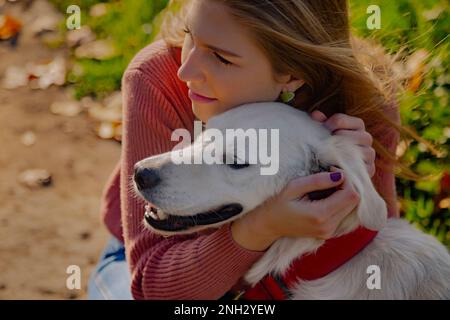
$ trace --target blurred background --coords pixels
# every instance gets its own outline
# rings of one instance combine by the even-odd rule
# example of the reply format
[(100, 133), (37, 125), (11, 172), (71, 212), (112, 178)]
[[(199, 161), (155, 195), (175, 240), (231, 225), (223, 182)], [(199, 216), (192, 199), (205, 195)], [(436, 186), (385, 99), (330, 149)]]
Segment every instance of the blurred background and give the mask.
[[(179, 0), (169, 4), (169, 0), (123, 0), (109, 1), (87, 0), (0, 0), (0, 299), (86, 299), (87, 280), (109, 236), (100, 220), (99, 209), (102, 189), (120, 156), (121, 126), (121, 105), (120, 82), (124, 70), (136, 52), (151, 42), (158, 32), (164, 10), (176, 10)], [(352, 25), (355, 34), (373, 39), (384, 46), (390, 54), (397, 54), (396, 71), (403, 75), (405, 90), (399, 97), (402, 124), (420, 137), (419, 141), (409, 138), (403, 139), (397, 148), (397, 157), (419, 175), (426, 178), (418, 182), (397, 177), (398, 200), (402, 216), (450, 247), (450, 164), (448, 154), (450, 143), (450, 114), (448, 91), (450, 82), (448, 57), (450, 20), (448, 0), (412, 0), (382, 1), (350, 0)], [(77, 264), (81, 269), (81, 290), (69, 290), (66, 286), (66, 267)], [(378, 31), (366, 28), (367, 6), (377, 4), (381, 10), (381, 27)], [(68, 30), (66, 23), (71, 14), (66, 11), (71, 4), (81, 8), (81, 29)]]

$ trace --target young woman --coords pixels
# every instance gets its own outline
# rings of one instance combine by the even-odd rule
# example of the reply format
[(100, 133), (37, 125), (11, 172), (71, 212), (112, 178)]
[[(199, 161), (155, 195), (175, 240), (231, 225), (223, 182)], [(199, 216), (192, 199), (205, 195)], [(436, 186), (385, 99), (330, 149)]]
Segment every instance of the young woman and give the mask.
[[(384, 62), (372, 65), (366, 56), (358, 58), (361, 47), (352, 41), (349, 30), (347, 5), (345, 0), (291, 0), (287, 1), (235, 0), (194, 0), (180, 2), (183, 6), (178, 16), (166, 20), (156, 41), (141, 51), (130, 64), (123, 78), (124, 107), (122, 156), (105, 189), (102, 201), (102, 215), (113, 237), (90, 281), (89, 296), (93, 299), (216, 299), (224, 296), (278, 238), (287, 236), (329, 239), (342, 219), (358, 205), (359, 195), (345, 183), (345, 172), (323, 173), (295, 179), (277, 196), (240, 219), (218, 229), (188, 235), (165, 238), (143, 229), (144, 202), (136, 197), (131, 186), (134, 164), (145, 157), (170, 151), (178, 142), (170, 139), (173, 130), (184, 127), (192, 132), (195, 118), (206, 123), (210, 117), (245, 103), (261, 101), (281, 101), (285, 95), (296, 96), (288, 103), (293, 107), (312, 113), (313, 119), (322, 122), (333, 134), (350, 136), (363, 152), (368, 171), (377, 189), (387, 202), (390, 217), (398, 215), (392, 158), (399, 138), (398, 132), (399, 116), (390, 87), (382, 87), (381, 73), (375, 73)], [(311, 201), (298, 198), (310, 192), (326, 189), (340, 185), (340, 189), (323, 200)]]

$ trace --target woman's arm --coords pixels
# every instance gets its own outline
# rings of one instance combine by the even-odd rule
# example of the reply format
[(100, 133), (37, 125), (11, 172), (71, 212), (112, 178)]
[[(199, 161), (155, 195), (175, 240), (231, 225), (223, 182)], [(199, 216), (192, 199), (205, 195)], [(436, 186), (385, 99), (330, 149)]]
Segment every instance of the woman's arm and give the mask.
[(135, 162), (144, 158), (169, 151), (177, 142), (170, 141), (172, 130), (183, 126), (174, 107), (152, 82), (148, 76), (138, 69), (131, 69), (126, 72), (123, 79), (124, 110), (122, 151), (120, 175), (122, 220), (126, 253), (130, 266), (132, 277), (132, 293), (135, 299), (218, 299), (226, 293), (264, 252), (248, 250), (238, 245), (232, 238), (229, 224), (214, 232), (196, 237), (194, 235), (165, 238), (143, 228), (144, 202), (133, 194), (131, 184)]

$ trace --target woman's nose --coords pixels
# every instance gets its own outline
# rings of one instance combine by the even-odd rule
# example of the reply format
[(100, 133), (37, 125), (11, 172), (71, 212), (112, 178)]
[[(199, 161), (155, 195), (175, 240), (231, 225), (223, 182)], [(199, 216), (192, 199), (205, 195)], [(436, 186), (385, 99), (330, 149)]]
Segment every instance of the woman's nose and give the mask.
[(200, 82), (204, 80), (204, 76), (203, 72), (200, 67), (200, 61), (197, 61), (196, 53), (192, 51), (191, 51), (184, 62), (182, 64), (178, 70), (177, 75), (180, 80), (184, 82)]

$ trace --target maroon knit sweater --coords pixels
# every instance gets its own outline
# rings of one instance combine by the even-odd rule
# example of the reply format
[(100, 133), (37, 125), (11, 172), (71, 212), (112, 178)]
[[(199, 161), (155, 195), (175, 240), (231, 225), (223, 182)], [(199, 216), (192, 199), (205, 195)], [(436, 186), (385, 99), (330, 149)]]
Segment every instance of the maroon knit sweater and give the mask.
[[(134, 164), (144, 158), (169, 151), (179, 142), (172, 142), (170, 138), (173, 131), (178, 128), (185, 128), (193, 134), (193, 122), (196, 118), (193, 114), (186, 84), (178, 79), (177, 72), (181, 64), (181, 48), (168, 47), (163, 40), (158, 40), (149, 45), (138, 53), (126, 70), (122, 81), (123, 103), (123, 134), (121, 158), (112, 173), (103, 191), (101, 209), (103, 220), (111, 233), (125, 244), (126, 258), (129, 263), (132, 277), (132, 294), (135, 299), (217, 299), (223, 296), (265, 252), (246, 250), (234, 241), (228, 224), (217, 230), (210, 230), (194, 234), (167, 238), (155, 234), (143, 228), (144, 202), (133, 194), (131, 186)], [(377, 171), (372, 180), (380, 194), (387, 200), (389, 216), (398, 216), (394, 175), (392, 170), (378, 168), (381, 160), (377, 157)], [(390, 150), (394, 152), (400, 135), (394, 130), (387, 127), (378, 129), (379, 136), (372, 134)], [(398, 124), (399, 116), (397, 108), (386, 110)]]

